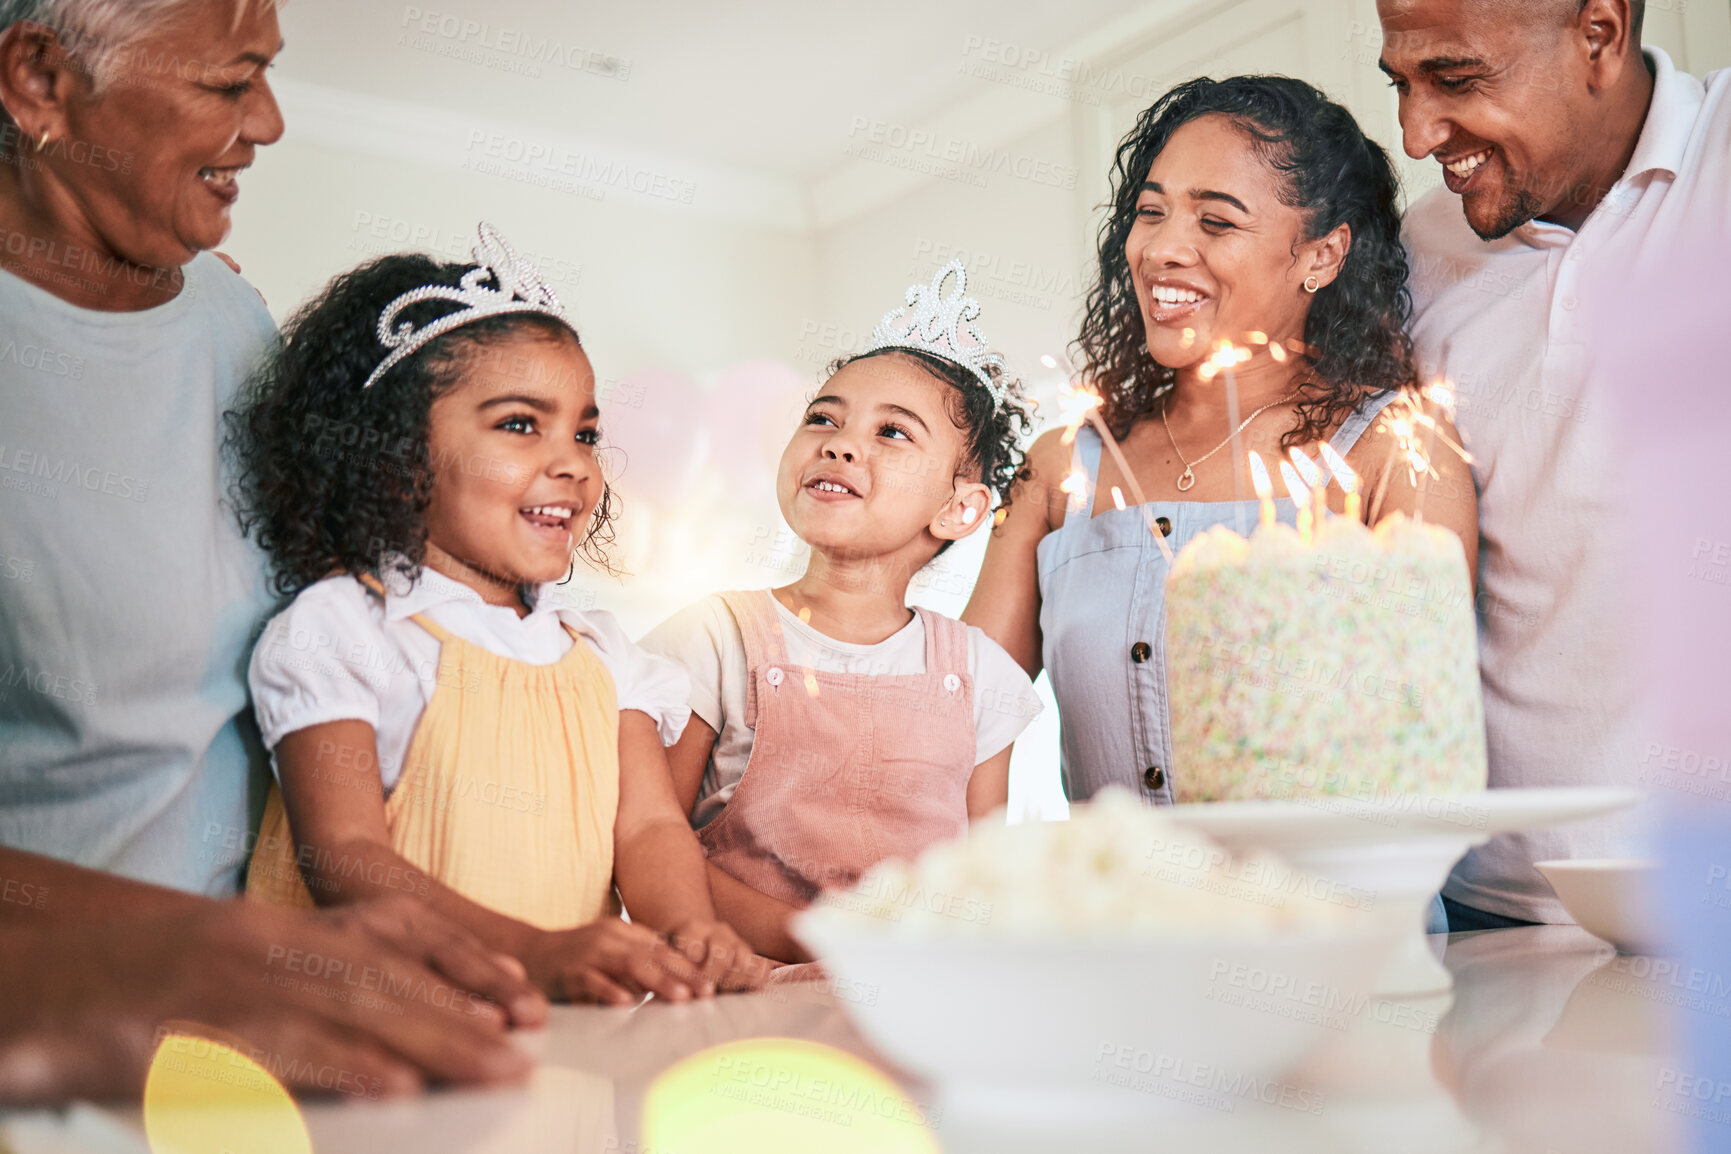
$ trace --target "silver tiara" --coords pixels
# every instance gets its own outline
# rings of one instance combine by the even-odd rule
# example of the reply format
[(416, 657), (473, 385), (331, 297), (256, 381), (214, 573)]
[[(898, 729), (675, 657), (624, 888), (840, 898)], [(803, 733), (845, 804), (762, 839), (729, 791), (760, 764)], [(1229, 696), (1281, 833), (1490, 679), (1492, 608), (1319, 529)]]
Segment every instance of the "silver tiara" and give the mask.
[[(1003, 406), (1008, 391), (990, 377), (990, 368), (1003, 368), (1003, 359), (991, 350), (973, 323), (981, 312), (978, 300), (965, 295), (966, 272), (961, 260), (951, 260), (938, 271), (929, 285), (912, 285), (906, 290), (905, 305), (890, 311), (877, 325), (864, 352), (890, 348), (915, 350), (955, 362), (973, 373), (988, 390), (997, 406)], [(942, 284), (953, 275), (955, 285), (948, 296), (943, 295)]]
[[(471, 251), (477, 265), (462, 276), (458, 287), (427, 285), (409, 291), (393, 299), (380, 314), (376, 328), (379, 342), (391, 351), (366, 379), (363, 388), (368, 388), (393, 366), (439, 336), (465, 324), (491, 316), (519, 312), (541, 313), (571, 324), (557, 296), (532, 264), (519, 257), (493, 226), (483, 220), (478, 227), (479, 241)], [(407, 307), (428, 300), (447, 300), (464, 306), (417, 329), (408, 320), (395, 324), (398, 314)], [(482, 286), (483, 280), (492, 280), (492, 288)]]

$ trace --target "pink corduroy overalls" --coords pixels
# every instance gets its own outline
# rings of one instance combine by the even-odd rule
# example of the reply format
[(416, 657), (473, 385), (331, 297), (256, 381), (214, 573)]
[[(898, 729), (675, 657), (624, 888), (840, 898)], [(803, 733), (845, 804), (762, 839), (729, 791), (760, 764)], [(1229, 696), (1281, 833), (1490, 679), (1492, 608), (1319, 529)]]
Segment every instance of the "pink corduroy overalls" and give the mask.
[(925, 673), (905, 675), (854, 675), (821, 672), (789, 664), (773, 595), (766, 590), (721, 595), (740, 627), (749, 671), (745, 724), (755, 731), (748, 766), (723, 811), (698, 833), (711, 862), (761, 892), (795, 905), (807, 905), (821, 889), (851, 886), (865, 870), (887, 858), (911, 859), (933, 843), (965, 835), (968, 825), (966, 789), (975, 765), (976, 744), (966, 625), (919, 607), (925, 635)]

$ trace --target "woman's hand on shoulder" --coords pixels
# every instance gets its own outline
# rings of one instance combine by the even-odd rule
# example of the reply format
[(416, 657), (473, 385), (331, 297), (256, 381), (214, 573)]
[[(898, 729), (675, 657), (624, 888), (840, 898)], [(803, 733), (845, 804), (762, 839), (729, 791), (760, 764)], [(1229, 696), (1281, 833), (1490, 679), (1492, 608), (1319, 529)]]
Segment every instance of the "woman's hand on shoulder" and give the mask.
[(1010, 514), (1014, 516), (1017, 505), (1021, 505), (1030, 519), (1045, 525), (1047, 532), (1060, 528), (1064, 522), (1068, 496), (1059, 488), (1070, 470), (1074, 453), (1073, 444), (1064, 441), (1064, 427), (1054, 427), (1039, 436), (1029, 448), (1025, 458), (1028, 474), (1026, 479), (1018, 483), (1012, 495), (1014, 499)]
[(981, 629), (1034, 677), (1040, 671), (1039, 594), (1036, 551), (1044, 537), (1062, 525), (1066, 499), (1059, 486), (1069, 466), (1070, 447), (1062, 442), (1062, 429), (1053, 429), (1038, 437), (1026, 454), (1026, 476), (1013, 485), (1004, 521), (992, 527), (984, 561), (972, 595), (962, 614), (962, 621)]

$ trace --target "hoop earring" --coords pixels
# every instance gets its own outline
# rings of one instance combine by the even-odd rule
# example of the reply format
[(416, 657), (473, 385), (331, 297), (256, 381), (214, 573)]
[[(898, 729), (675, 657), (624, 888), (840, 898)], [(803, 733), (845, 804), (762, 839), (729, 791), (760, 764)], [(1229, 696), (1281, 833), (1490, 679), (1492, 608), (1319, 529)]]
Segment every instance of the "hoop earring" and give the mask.
[(1303, 282), (1303, 286), (1307, 293), (1314, 294), (1319, 290), (1320, 284), (1317, 276), (1311, 275)]
[(35, 150), (38, 154), (43, 151), (49, 141), (51, 129), (44, 129), (40, 137), (35, 144)]

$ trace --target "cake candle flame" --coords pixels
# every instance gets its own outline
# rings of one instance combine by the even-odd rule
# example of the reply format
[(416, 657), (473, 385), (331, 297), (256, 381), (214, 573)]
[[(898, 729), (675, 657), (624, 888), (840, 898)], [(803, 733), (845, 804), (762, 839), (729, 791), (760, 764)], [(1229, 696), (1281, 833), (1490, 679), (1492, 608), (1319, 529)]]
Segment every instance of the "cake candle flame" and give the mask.
[(1320, 469), (1302, 450), (1295, 446), (1288, 449), (1288, 454), (1297, 471), (1310, 489), (1310, 497), (1316, 525), (1319, 529), (1327, 511), (1325, 480)]
[(1253, 486), (1260, 503), (1260, 512), (1259, 525), (1265, 527), (1274, 524), (1276, 517), (1276, 512), (1272, 497), (1272, 484), (1266, 467), (1259, 453), (1253, 450), (1247, 452), (1247, 457)]
[(1325, 442), (1320, 444), (1319, 451), (1321, 455), (1346, 495), (1345, 516), (1355, 521), (1360, 519), (1361, 501), (1358, 477), (1340, 454)]
[(1279, 464), (1279, 470), (1282, 480), (1293, 500), (1298, 506), (1298, 529), (1300, 536), (1307, 541), (1311, 538), (1313, 519), (1309, 504), (1309, 493), (1302, 479), (1289, 463), (1282, 460)]

